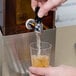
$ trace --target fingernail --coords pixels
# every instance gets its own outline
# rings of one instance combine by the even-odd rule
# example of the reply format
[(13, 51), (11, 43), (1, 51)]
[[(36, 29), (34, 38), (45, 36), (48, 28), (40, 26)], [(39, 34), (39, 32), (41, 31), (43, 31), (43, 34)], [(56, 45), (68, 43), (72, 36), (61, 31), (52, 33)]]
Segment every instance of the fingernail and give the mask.
[(39, 12), (38, 15), (41, 19), (43, 17), (43, 13)]

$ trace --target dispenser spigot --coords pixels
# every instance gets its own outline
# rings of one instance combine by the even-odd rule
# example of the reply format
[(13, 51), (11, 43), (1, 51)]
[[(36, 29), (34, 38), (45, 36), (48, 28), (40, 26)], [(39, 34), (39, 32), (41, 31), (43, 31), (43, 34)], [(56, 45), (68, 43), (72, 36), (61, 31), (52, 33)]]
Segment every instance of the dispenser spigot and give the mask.
[(34, 19), (29, 19), (25, 22), (27, 23), (25, 24), (27, 29), (29, 30), (33, 30), (38, 33), (42, 32), (43, 28), (43, 24), (39, 22), (38, 24)]
[(27, 20), (25, 26), (26, 24), (26, 28), (30, 30), (34, 30), (35, 32), (40, 33), (43, 29), (42, 18), (38, 17), (37, 12), (38, 14), (39, 8), (40, 7), (36, 7), (35, 12), (35, 19), (29, 19)]

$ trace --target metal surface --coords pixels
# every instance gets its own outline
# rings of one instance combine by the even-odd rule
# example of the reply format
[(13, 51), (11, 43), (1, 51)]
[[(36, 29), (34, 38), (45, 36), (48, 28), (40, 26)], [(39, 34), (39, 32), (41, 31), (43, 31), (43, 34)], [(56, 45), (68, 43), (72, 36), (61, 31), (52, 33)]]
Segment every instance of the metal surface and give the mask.
[(0, 76), (2, 76), (2, 58), (3, 46), (2, 35), (0, 30)]
[[(26, 33), (13, 35), (5, 36), (3, 36), (4, 40), (5, 52), (5, 56), (9, 70), (10, 76), (13, 76), (14, 73), (19, 75), (16, 76), (19, 76), (26, 75), (26, 71), (28, 70), (26, 70), (30, 65), (31, 67), (30, 58), (29, 46), (31, 42), (35, 42), (36, 41), (36, 37), (35, 32), (31, 32), (33, 33)], [(52, 51), (51, 60), (51, 64), (53, 67), (54, 63), (54, 59), (55, 45), (55, 36), (56, 30), (54, 29), (48, 29), (50, 30), (43, 31), (42, 35), (41, 36), (41, 41), (46, 41), (52, 44), (52, 50), (51, 53)]]

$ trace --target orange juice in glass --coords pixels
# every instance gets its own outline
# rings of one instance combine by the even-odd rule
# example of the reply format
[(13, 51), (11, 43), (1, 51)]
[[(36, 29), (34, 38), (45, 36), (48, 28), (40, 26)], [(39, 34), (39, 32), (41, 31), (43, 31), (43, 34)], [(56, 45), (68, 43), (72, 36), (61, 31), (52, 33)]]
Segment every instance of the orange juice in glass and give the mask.
[(38, 54), (39, 50), (37, 47), (37, 43), (36, 42), (32, 42), (34, 43), (31, 43), (30, 49), (31, 55), (31, 62), (32, 66), (37, 67), (48, 67), (50, 64), (50, 60), (51, 50), (51, 46), (52, 48), (51, 44), (50, 44), (47, 42), (41, 42), (40, 47), (40, 54)]

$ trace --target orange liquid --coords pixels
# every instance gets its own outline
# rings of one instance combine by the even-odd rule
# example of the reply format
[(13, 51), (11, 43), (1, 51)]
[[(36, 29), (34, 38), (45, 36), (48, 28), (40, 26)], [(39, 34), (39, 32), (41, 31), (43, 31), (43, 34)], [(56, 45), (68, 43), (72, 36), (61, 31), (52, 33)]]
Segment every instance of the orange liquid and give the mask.
[(36, 56), (37, 55), (32, 55), (32, 66), (37, 67), (48, 67), (49, 65), (49, 56), (44, 55), (40, 55)]

